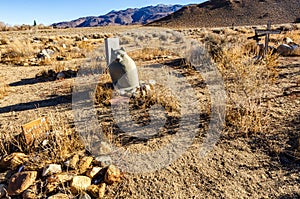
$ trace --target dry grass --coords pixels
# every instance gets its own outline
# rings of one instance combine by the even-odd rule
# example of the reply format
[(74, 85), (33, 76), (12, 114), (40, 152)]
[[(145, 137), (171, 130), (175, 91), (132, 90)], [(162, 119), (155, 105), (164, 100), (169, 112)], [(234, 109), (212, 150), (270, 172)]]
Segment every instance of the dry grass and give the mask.
[(8, 86), (4, 81), (2, 77), (0, 75), (0, 99), (1, 99), (7, 95), (8, 93)]
[(268, 126), (271, 122), (269, 116), (268, 110), (264, 101), (264, 97), (266, 97), (268, 92), (268, 88), (274, 83), (278, 73), (276, 68), (278, 65), (277, 61), (278, 55), (270, 53), (263, 60), (257, 61), (251, 58), (257, 52), (251, 41), (250, 42), (244, 41), (246, 45), (228, 43), (224, 37), (218, 39), (218, 38), (215, 34), (208, 42), (209, 52), (217, 64), (219, 70), (223, 76), (228, 98), (226, 116), (226, 123), (232, 133), (241, 133), (247, 135), (251, 133), (255, 133), (262, 132), (268, 128)]
[(139, 61), (146, 61), (158, 59), (166, 58), (169, 56), (175, 54), (171, 51), (166, 49), (160, 48), (144, 48), (137, 50), (128, 52), (128, 55), (133, 59)]

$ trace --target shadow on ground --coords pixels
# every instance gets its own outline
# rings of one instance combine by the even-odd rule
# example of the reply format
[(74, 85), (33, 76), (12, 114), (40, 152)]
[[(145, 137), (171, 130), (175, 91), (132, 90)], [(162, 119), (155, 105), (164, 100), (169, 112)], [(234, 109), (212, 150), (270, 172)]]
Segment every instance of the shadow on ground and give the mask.
[(72, 95), (70, 94), (66, 95), (58, 96), (55, 97), (43, 100), (39, 100), (25, 103), (21, 103), (0, 108), (0, 114), (4, 113), (8, 113), (14, 111), (16, 112), (30, 110), (34, 109), (47, 107), (61, 105), (59, 104), (64, 104), (71, 103), (72, 101)]

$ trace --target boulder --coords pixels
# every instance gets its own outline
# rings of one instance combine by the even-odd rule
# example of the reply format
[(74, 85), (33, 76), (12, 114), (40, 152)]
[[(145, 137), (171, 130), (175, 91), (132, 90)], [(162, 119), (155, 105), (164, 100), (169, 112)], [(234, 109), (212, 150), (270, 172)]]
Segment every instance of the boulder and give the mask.
[(9, 181), (8, 186), (8, 194), (11, 195), (18, 195), (20, 194), (32, 185), (35, 181), (37, 176), (37, 172), (35, 171), (26, 171), (18, 173), (17, 173), (13, 175)]

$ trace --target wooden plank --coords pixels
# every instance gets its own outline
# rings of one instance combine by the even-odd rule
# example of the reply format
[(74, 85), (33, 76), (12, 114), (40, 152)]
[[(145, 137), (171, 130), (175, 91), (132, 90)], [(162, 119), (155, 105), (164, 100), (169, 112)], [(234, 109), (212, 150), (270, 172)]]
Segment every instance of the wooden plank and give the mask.
[(48, 118), (46, 117), (41, 117), (22, 126), (22, 132), (24, 136), (27, 145), (28, 144), (32, 144), (34, 140), (35, 139), (40, 137), (44, 135), (46, 135), (46, 133), (50, 131), (50, 127), (49, 125)]
[(271, 34), (280, 34), (281, 32), (281, 30), (267, 30), (257, 29), (256, 28), (255, 33), (260, 35)]

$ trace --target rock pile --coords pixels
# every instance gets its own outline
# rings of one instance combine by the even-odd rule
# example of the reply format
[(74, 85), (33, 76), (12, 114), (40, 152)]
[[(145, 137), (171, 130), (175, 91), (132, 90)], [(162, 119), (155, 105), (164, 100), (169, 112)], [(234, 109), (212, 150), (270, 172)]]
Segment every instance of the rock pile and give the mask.
[(89, 156), (80, 156), (76, 154), (66, 161), (59, 164), (49, 164), (38, 170), (31, 170), (26, 166), (29, 164), (27, 155), (23, 153), (12, 153), (12, 154), (2, 157), (0, 163), (0, 198), (23, 198), (27, 199), (42, 198), (46, 198), (51, 199), (76, 197), (83, 198), (102, 198), (105, 194), (106, 186), (121, 181), (121, 172), (115, 165), (107, 165), (103, 162), (99, 162), (100, 158), (96, 158)]

